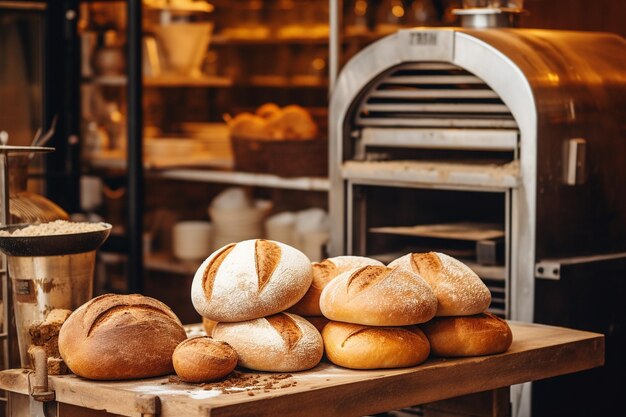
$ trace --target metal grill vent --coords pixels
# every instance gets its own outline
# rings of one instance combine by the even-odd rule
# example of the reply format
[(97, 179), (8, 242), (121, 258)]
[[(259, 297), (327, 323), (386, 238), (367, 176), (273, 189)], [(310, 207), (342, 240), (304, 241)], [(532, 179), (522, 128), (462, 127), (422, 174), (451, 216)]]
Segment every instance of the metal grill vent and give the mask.
[(495, 92), (479, 78), (459, 67), (443, 63), (409, 63), (398, 67), (377, 82), (369, 91), (361, 102), (356, 119), (356, 125), (362, 127), (403, 127), (481, 129), (517, 129), (517, 125), (510, 111)]

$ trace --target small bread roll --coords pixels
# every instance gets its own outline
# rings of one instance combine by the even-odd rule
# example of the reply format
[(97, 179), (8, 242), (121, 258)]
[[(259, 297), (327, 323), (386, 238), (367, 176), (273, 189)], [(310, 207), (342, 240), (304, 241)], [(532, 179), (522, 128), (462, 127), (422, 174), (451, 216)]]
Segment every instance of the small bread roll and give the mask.
[(512, 342), (512, 332), (506, 321), (490, 313), (485, 313), (472, 316), (454, 317), (439, 317), (421, 326), (430, 342), (432, 353), (437, 356), (448, 357), (481, 356), (505, 352), (510, 346)]
[(259, 239), (230, 244), (221, 248), (208, 257), (198, 269), (193, 280), (191, 293), (193, 305), (199, 314), (209, 319), (220, 322), (236, 322), (250, 320), (278, 313), (287, 309), (300, 300), (310, 286), (312, 279), (312, 269), (310, 261), (303, 253), (283, 243)]
[(326, 354), (329, 360), (337, 365), (354, 369), (373, 369), (407, 367), (414, 366), (426, 360), (430, 350), (428, 340), (424, 334), (417, 326), (399, 327), (372, 327), (354, 324), (330, 321), (324, 328), (322, 332)]
[(237, 364), (238, 358), (237, 354), (233, 348), (225, 342), (217, 341), (207, 337), (200, 336), (185, 340), (178, 345), (173, 354), (173, 363), (176, 373), (183, 381), (195, 383), (213, 381), (224, 377), (234, 370)]
[(307, 317), (302, 317), (309, 322), (321, 333), (323, 329), (330, 321), (330, 320), (323, 316), (309, 317), (311, 316)]
[(202, 319), (202, 324), (207, 336), (211, 336), (213, 330), (217, 324), (217, 321), (211, 320), (204, 317)]
[(229, 127), (231, 135), (248, 139), (272, 139), (272, 135), (271, 130), (266, 120), (259, 116), (248, 113), (241, 113), (229, 122)]
[(232, 346), (239, 356), (239, 365), (253, 370), (275, 372), (292, 372), (310, 369), (318, 364), (323, 354), (323, 342), (320, 334), (311, 323), (296, 315), (285, 313), (281, 313), (272, 316), (238, 323), (218, 323), (213, 332), (213, 337), (217, 340), (223, 340)]
[(316, 137), (318, 132), (317, 126), (308, 111), (301, 107), (296, 105), (291, 105), (285, 107), (279, 112), (273, 114), (267, 121), (269, 127), (275, 139), (312, 139)]
[(173, 371), (172, 354), (179, 343), (187, 338), (185, 330), (180, 321), (169, 307), (157, 300), (137, 294), (129, 295), (106, 294), (92, 299), (74, 311), (64, 323), (59, 333), (59, 351), (64, 361), (73, 373), (86, 378), (98, 380), (113, 380), (145, 378), (168, 374)]
[(396, 267), (416, 273), (422, 277), (432, 289), (438, 299), (437, 316), (459, 316), (472, 315), (484, 312), (489, 306), (491, 302), (491, 295), (489, 290), (477, 274), (464, 264), (456, 259), (442, 253), (428, 252), (430, 253), (412, 253), (397, 259), (390, 263), (388, 267)]
[(274, 103), (269, 102), (262, 105), (256, 110), (256, 115), (257, 115), (264, 118), (268, 118), (277, 113), (281, 111), (280, 107)]
[(303, 316), (321, 316), (322, 314), (319, 304), (320, 296), (322, 291), (329, 282), (341, 274), (350, 271), (369, 265), (385, 266), (381, 262), (367, 257), (351, 256), (338, 256), (340, 257), (329, 258), (319, 262), (312, 263), (313, 273), (313, 278), (312, 283), (309, 289), (302, 299), (289, 310), (295, 314)]
[(382, 266), (366, 266), (353, 271), (344, 273), (328, 284), (322, 292), (320, 299), (320, 305), (323, 315), (332, 320), (374, 326), (399, 326), (419, 324), (430, 320), (435, 314), (437, 306), (437, 300), (429, 286), (417, 275), (411, 272)]

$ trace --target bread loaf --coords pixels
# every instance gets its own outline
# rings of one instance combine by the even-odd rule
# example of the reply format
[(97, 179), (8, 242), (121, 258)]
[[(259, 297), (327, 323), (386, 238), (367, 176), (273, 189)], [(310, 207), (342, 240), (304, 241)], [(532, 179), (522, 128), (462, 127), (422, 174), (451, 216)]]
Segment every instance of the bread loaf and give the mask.
[(254, 370), (276, 372), (291, 372), (309, 369), (317, 365), (321, 359), (323, 352), (323, 342), (320, 334), (313, 325), (299, 316), (287, 313), (280, 313), (275, 315), (239, 323), (218, 323), (213, 332), (213, 339), (225, 341), (233, 347), (239, 356), (239, 365)]
[(322, 331), (326, 355), (330, 361), (337, 365), (354, 369), (370, 369), (408, 367), (416, 365), (426, 360), (429, 354), (429, 344), (425, 335), (417, 326), (399, 327), (375, 327), (330, 321)]
[(471, 316), (455, 317), (438, 317), (422, 326), (424, 332), (430, 341), (432, 353), (437, 356), (448, 357), (477, 356), (493, 354), (505, 352), (510, 346), (512, 342), (512, 333), (506, 321), (490, 313), (485, 313)]
[(234, 322), (245, 321), (267, 316), (286, 310), (300, 300), (311, 284), (312, 272), (310, 260), (301, 252), (280, 242), (258, 239), (228, 245), (216, 251), (205, 260), (195, 274), (191, 292), (193, 305), (200, 315), (209, 319), (220, 322)]
[(99, 380), (113, 380), (151, 377), (167, 374), (173, 371), (172, 354), (177, 345), (186, 338), (186, 333), (176, 315), (164, 304), (154, 299), (140, 295), (121, 295), (107, 294), (95, 298), (76, 309), (64, 323), (59, 333), (59, 348), (61, 356), (71, 371), (82, 377)]
[(473, 315), (483, 312), (489, 307), (491, 300), (491, 293), (479, 277), (471, 269), (461, 262), (447, 255), (440, 253), (431, 252), (429, 253), (412, 253), (404, 256), (390, 263), (388, 267), (396, 267), (419, 274), (430, 286), (438, 299), (437, 316), (456, 316)]
[(366, 257), (350, 256), (341, 256), (327, 259), (320, 262), (315, 262), (312, 264), (313, 274), (312, 284), (302, 299), (289, 310), (295, 314), (303, 316), (321, 316), (322, 314), (319, 304), (320, 296), (322, 291), (327, 284), (342, 273), (351, 271), (369, 265), (385, 266), (381, 262)]
[(185, 340), (178, 345), (173, 354), (173, 363), (176, 373), (183, 381), (195, 383), (213, 381), (224, 377), (234, 370), (237, 364), (238, 358), (237, 354), (231, 346), (224, 342), (214, 340), (208, 337), (201, 336)]
[(320, 299), (320, 305), (323, 315), (332, 320), (374, 326), (398, 326), (418, 324), (430, 320), (436, 313), (437, 301), (431, 289), (418, 275), (407, 271), (380, 266), (366, 266), (353, 271), (347, 272), (341, 275), (327, 285), (322, 292)]

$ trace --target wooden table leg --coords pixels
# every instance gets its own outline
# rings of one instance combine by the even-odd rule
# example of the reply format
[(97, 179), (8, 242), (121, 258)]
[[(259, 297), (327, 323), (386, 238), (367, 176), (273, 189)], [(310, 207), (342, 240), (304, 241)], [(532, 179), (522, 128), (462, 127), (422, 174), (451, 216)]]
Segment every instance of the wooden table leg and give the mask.
[(511, 417), (510, 394), (510, 387), (506, 387), (497, 389), (435, 402), (423, 405), (424, 413), (424, 417)]

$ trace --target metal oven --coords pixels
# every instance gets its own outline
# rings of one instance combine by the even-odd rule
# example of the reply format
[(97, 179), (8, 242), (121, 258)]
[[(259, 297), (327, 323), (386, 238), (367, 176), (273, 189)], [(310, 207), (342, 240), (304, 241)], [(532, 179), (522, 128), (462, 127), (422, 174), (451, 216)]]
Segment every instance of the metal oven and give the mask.
[[(626, 40), (612, 34), (519, 29), (440, 29), (404, 29), (369, 46), (346, 64), (335, 85), (330, 104), (331, 253), (364, 255), (388, 259), (412, 251), (435, 249), (448, 252), (466, 261), (486, 282), (494, 295), (491, 310), (510, 319), (568, 325), (607, 334), (607, 366), (603, 373), (589, 377), (600, 396), (612, 396), (602, 381), (624, 362), (611, 353), (624, 346), (624, 309), (613, 294), (624, 289), (626, 234)], [(533, 389), (533, 415), (564, 415), (568, 407), (558, 403), (558, 388), (547, 395), (538, 383)], [(513, 396), (516, 415), (530, 415), (530, 387), (525, 387)], [(576, 390), (561, 394), (581, 413), (590, 411), (584, 403), (570, 401)], [(607, 408), (616, 399), (601, 398)]]

